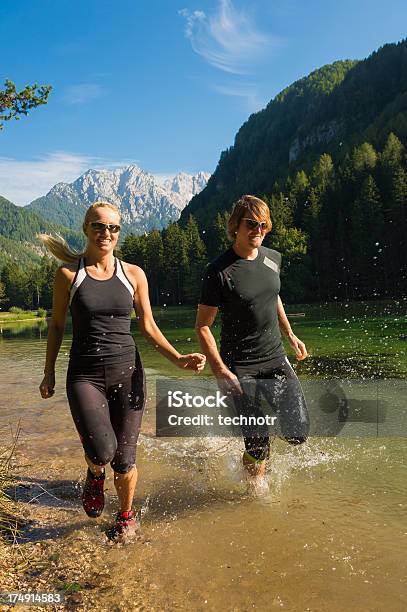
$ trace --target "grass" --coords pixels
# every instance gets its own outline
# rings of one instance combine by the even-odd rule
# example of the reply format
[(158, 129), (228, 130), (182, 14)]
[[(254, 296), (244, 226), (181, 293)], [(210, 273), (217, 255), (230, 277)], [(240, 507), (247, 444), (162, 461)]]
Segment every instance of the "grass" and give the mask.
[(5, 322), (3, 323), (12, 322), (26, 320), (46, 318), (46, 314), (39, 314), (38, 311), (27, 311), (29, 310), (15, 313), (11, 312), (0, 312), (0, 322)]
[(15, 541), (19, 531), (20, 522), (17, 516), (17, 512), (15, 504), (8, 495), (6, 491), (13, 485), (14, 481), (11, 471), (11, 463), (15, 450), (20, 431), (20, 424), (18, 424), (16, 433), (12, 437), (11, 447), (0, 449), (0, 540), (4, 541)]

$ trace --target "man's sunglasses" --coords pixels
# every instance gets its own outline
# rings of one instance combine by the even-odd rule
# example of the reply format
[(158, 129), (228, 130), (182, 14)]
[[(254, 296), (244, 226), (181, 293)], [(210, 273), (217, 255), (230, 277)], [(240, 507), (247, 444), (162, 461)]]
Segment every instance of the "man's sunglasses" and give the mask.
[(120, 225), (114, 224), (107, 224), (100, 222), (91, 222), (90, 225), (92, 229), (93, 230), (97, 232), (102, 232), (106, 230), (107, 229), (112, 233), (117, 233), (120, 231), (121, 227)]
[(249, 230), (253, 230), (258, 228), (262, 231), (266, 231), (267, 229), (267, 223), (265, 222), (259, 222), (256, 220), (248, 218), (241, 219), (245, 221), (246, 228)]

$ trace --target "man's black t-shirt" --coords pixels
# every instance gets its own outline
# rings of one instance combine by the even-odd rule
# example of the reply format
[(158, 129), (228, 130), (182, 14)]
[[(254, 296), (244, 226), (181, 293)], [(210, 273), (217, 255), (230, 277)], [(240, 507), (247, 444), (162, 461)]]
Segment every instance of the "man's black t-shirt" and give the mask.
[(253, 260), (243, 259), (231, 248), (207, 266), (200, 299), (201, 304), (219, 308), (222, 320), (220, 354), (227, 366), (251, 364), (259, 363), (285, 355), (284, 349), (282, 345), (277, 313), (277, 300), (280, 288), (280, 273), (281, 255), (277, 251), (261, 246), (258, 250), (258, 256)]

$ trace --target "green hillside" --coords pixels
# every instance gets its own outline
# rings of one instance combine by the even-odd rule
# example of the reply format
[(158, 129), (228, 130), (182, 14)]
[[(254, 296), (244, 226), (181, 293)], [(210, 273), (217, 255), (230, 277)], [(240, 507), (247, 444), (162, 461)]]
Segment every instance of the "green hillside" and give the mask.
[(289, 302), (353, 300), (383, 297), (403, 298), (407, 291), (407, 252), (405, 245), (407, 230), (407, 40), (397, 44), (386, 45), (363, 61), (339, 61), (317, 70), (284, 90), (262, 111), (251, 116), (236, 135), (234, 146), (221, 154), (218, 166), (204, 190), (191, 201), (182, 214), (178, 229), (124, 241), (123, 250), (127, 258), (143, 267), (157, 289), (155, 299), (158, 303), (162, 294), (166, 303), (197, 302), (202, 276), (203, 261), (211, 260), (228, 247), (225, 228), (232, 203), (242, 195), (248, 193), (262, 197), (269, 205), (274, 228), (265, 240), (265, 245), (279, 250), (283, 256), (282, 279), (282, 298)]
[(181, 214), (181, 224), (185, 223), (191, 212), (202, 228), (209, 228), (217, 212), (229, 209), (233, 201), (244, 193), (259, 195), (270, 194), (285, 183), (287, 177), (302, 169), (308, 173), (321, 154), (329, 153), (335, 162), (340, 162), (359, 144), (368, 141), (376, 148), (382, 148), (390, 132), (394, 132), (402, 141), (407, 141), (407, 39), (397, 44), (386, 45), (363, 61), (339, 61), (319, 69), (285, 89), (261, 111), (252, 115), (237, 133), (234, 146), (222, 153), (216, 170), (205, 189), (193, 199)]
[(28, 205), (28, 209), (42, 216), (50, 215), (52, 210), (52, 218), (55, 223), (69, 229), (73, 230), (82, 226), (84, 216), (88, 206), (78, 199), (69, 201), (65, 200), (59, 196), (48, 194), (48, 195), (37, 198)]
[(13, 260), (18, 264), (39, 263), (41, 258), (45, 251), (36, 237), (37, 233), (60, 233), (68, 242), (74, 248), (81, 249), (84, 243), (84, 240), (81, 234), (45, 220), (39, 215), (22, 207), (16, 206), (8, 200), (0, 196), (0, 268), (2, 268), (7, 261)]

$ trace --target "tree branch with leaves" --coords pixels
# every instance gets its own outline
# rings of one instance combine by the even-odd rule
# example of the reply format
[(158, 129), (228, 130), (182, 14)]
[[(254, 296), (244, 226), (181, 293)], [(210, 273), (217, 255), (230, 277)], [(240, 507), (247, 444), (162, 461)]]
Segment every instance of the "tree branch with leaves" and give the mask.
[(0, 91), (0, 131), (4, 126), (4, 122), (14, 119), (19, 120), (21, 115), (28, 115), (30, 109), (34, 108), (47, 103), (49, 95), (52, 89), (51, 85), (42, 85), (40, 86), (36, 83), (27, 86), (19, 92), (18, 92), (14, 83), (7, 79), (5, 82), (5, 88)]

